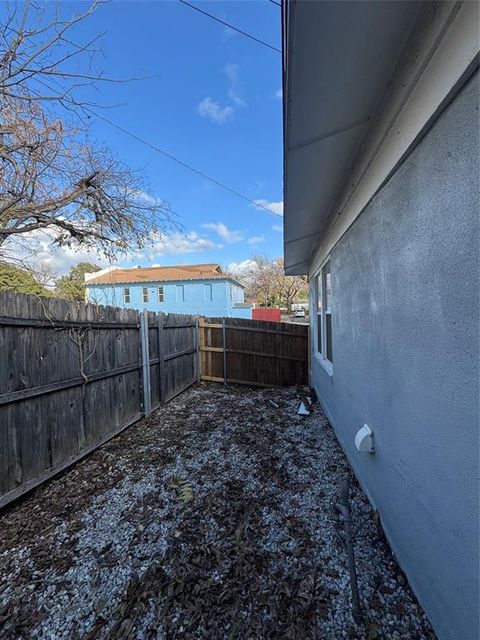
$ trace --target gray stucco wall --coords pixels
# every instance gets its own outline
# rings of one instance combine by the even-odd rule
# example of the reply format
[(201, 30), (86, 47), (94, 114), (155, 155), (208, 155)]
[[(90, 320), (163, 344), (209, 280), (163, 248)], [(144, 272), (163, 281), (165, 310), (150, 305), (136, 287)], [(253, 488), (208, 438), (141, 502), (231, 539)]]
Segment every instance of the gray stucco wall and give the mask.
[[(478, 640), (479, 572), (479, 477), (478, 473), (479, 403), (479, 281), (478, 74), (466, 85), (394, 175), (331, 252), (333, 287), (333, 376), (329, 376), (312, 352), (312, 382), (361, 483), (381, 515), (382, 523), (396, 555), (441, 640)], [(356, 431), (366, 422), (374, 430), (376, 454), (358, 453), (353, 444)]]

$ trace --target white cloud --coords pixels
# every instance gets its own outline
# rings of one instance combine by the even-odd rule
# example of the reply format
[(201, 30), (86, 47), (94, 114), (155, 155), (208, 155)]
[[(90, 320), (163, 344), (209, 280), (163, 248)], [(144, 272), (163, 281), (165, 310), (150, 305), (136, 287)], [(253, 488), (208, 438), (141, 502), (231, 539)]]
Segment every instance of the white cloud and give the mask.
[(279, 232), (282, 232), (283, 230), (283, 229), (282, 225), (272, 225), (272, 230)]
[(256, 264), (255, 260), (249, 259), (244, 260), (237, 263), (234, 262), (227, 265), (227, 270), (234, 275), (239, 276), (246, 276), (252, 268)]
[(283, 96), (283, 92), (282, 88), (281, 88), (277, 90), (275, 94), (275, 98), (279, 100), (282, 100)]
[(227, 77), (229, 81), (229, 85), (228, 94), (229, 98), (238, 106), (243, 107), (247, 105), (241, 94), (239, 76), (239, 65), (232, 63), (227, 63), (223, 69), (223, 71)]
[(2, 249), (4, 258), (9, 261), (18, 264), (24, 263), (33, 269), (48, 268), (56, 275), (62, 275), (68, 272), (70, 268), (80, 262), (88, 262), (103, 267), (107, 261), (104, 256), (94, 249), (88, 250), (65, 246), (61, 247), (53, 243), (57, 235), (54, 229), (48, 230), (37, 230), (23, 236), (9, 239)]
[(141, 190), (129, 190), (131, 195), (141, 203), (144, 203), (148, 205), (159, 205), (163, 203), (163, 199), (153, 196), (148, 192)]
[(126, 256), (130, 259), (141, 258), (151, 262), (158, 256), (169, 255), (178, 255), (202, 252), (206, 250), (219, 249), (223, 248), (223, 245), (216, 243), (207, 237), (199, 234), (194, 231), (184, 233), (176, 232), (167, 236), (155, 233), (150, 236), (149, 241), (145, 249), (133, 253)]
[(209, 97), (205, 97), (198, 105), (197, 110), (200, 116), (207, 118), (218, 124), (224, 124), (225, 122), (233, 117), (234, 111), (233, 107), (229, 106), (221, 106), (220, 103), (216, 102)]
[[(109, 261), (104, 255), (93, 249), (89, 251), (66, 246), (61, 247), (54, 244), (55, 232), (42, 230), (33, 232), (20, 240), (16, 238), (8, 241), (2, 248), (2, 255), (6, 260), (19, 264), (24, 263), (34, 269), (49, 268), (55, 276), (60, 276), (68, 272), (70, 268), (80, 262), (90, 262), (102, 268), (109, 265)], [(209, 250), (219, 250), (223, 248), (223, 244), (215, 242), (204, 235), (193, 231), (185, 233), (176, 232), (166, 236), (155, 233), (150, 234), (145, 247), (122, 254), (117, 257), (127, 262), (139, 261), (158, 264), (158, 257), (166, 255), (179, 255), (203, 252)]]
[(243, 234), (239, 231), (229, 229), (224, 223), (218, 222), (220, 223), (208, 223), (202, 224), (202, 228), (208, 229), (212, 230), (216, 232), (218, 236), (227, 242), (232, 243), (240, 241), (244, 239)]
[(283, 216), (283, 201), (275, 202), (264, 199), (256, 199), (254, 202), (259, 206), (267, 209), (276, 215)]
[(265, 242), (265, 236), (261, 235), (257, 236), (255, 236), (251, 237), (247, 240), (248, 244), (252, 245), (260, 243)]

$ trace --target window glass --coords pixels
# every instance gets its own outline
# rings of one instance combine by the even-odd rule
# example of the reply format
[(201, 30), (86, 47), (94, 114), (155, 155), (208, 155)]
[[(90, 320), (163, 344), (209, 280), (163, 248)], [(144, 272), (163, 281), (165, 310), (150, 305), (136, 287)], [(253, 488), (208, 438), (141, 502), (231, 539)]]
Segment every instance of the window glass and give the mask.
[(332, 282), (330, 264), (329, 260), (323, 268), (324, 275), (325, 289), (325, 308), (326, 312), (331, 312), (332, 294)]
[(317, 323), (316, 332), (317, 350), (323, 357), (331, 363), (333, 363), (333, 328), (332, 317), (333, 287), (330, 260), (328, 260), (322, 268), (320, 273), (316, 278), (316, 302), (317, 310), (316, 317)]
[(176, 301), (179, 302), (184, 302), (184, 285), (177, 285), (176, 288)]
[(317, 293), (316, 291), (317, 299), (316, 297), (317, 303), (317, 312), (321, 312), (322, 306), (322, 288), (321, 277), (317, 276), (316, 280), (317, 284)]
[(328, 361), (333, 362), (332, 333), (332, 305), (333, 293), (331, 267), (330, 260), (328, 260), (322, 270), (323, 272), (323, 290), (325, 303), (324, 336), (324, 349), (323, 351), (324, 355)]
[(128, 288), (124, 288), (124, 303), (130, 303), (130, 289)]
[(164, 300), (164, 291), (163, 286), (159, 286), (158, 289), (158, 302), (162, 303)]
[(332, 317), (331, 313), (327, 313), (325, 317), (326, 337), (326, 359), (333, 363), (332, 342)]
[(148, 289), (147, 287), (143, 287), (142, 295), (143, 299), (143, 303), (148, 303), (149, 298)]
[(316, 281), (316, 297), (317, 313), (316, 317), (317, 327), (317, 351), (322, 354), (322, 326), (323, 322), (322, 309), (322, 281), (321, 276), (317, 276)]

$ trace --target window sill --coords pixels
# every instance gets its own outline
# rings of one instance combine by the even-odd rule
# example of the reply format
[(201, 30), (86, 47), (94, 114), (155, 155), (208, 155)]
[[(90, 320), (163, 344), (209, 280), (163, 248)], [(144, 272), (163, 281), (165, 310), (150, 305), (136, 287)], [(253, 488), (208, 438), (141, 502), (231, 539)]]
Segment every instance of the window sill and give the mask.
[(333, 377), (333, 367), (332, 363), (317, 352), (314, 355), (314, 357), (319, 364), (320, 364), (330, 377)]

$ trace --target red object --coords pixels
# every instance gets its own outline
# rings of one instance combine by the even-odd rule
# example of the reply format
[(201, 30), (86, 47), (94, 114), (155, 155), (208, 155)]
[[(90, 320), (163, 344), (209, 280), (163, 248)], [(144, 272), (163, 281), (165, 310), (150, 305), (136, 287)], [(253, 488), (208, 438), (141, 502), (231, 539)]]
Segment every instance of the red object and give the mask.
[(281, 322), (281, 313), (280, 308), (253, 308), (252, 311), (252, 320), (259, 320), (275, 322)]

